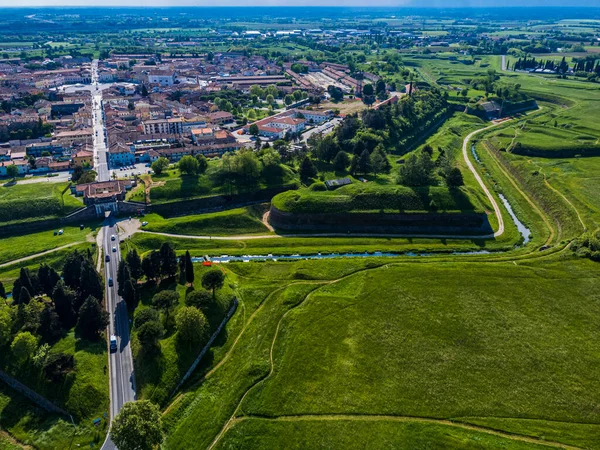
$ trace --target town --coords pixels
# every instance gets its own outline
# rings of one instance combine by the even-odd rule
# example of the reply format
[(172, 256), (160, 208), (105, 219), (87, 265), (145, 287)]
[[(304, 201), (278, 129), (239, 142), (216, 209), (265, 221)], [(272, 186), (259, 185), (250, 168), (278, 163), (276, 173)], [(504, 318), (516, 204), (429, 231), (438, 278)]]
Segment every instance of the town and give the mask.
[(430, 0), (405, 4), (290, 6), (287, 0), (254, 0), (248, 5), (134, 5), (129, 0), (99, 6), (32, 0), (16, 6), (0, 2), (0, 450), (98, 448), (105, 450), (210, 449), (415, 449), (600, 448), (598, 308), (600, 245), (600, 9), (585, 0), (546, 2), (526, 0), (519, 6), (466, 5), (452, 0), (442, 7)]

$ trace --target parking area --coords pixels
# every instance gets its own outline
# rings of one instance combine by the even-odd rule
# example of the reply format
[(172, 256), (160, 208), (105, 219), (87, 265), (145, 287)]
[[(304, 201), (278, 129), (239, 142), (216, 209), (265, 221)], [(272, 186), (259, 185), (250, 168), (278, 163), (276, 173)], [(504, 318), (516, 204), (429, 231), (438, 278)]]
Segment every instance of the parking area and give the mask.
[(150, 163), (138, 163), (133, 165), (115, 168), (110, 168), (110, 177), (114, 179), (116, 173), (116, 178), (123, 178), (138, 175), (148, 174), (151, 170)]
[(340, 124), (343, 119), (338, 117), (336, 117), (325, 123), (319, 125), (303, 133), (301, 140), (306, 142), (313, 134), (318, 133), (327, 134), (331, 132), (339, 124)]

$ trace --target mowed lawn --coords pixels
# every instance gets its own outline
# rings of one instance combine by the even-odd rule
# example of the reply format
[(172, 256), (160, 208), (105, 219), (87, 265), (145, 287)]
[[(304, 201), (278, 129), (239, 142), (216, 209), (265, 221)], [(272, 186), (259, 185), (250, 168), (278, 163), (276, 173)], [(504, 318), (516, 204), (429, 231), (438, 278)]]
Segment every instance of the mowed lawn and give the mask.
[[(596, 375), (600, 360), (600, 294), (600, 275), (595, 264), (586, 260), (562, 260), (558, 262), (514, 263), (445, 263), (391, 264), (364, 270), (333, 283), (290, 286), (276, 295), (267, 296), (228, 358), (207, 382), (185, 394), (166, 417), (169, 433), (167, 448), (186, 448), (193, 436), (198, 443), (211, 443), (232, 416), (236, 417), (220, 438), (218, 448), (516, 448), (537, 448), (534, 444), (511, 440), (442, 423), (423, 423), (410, 418), (445, 419), (557, 441), (600, 449), (600, 381)], [(387, 437), (370, 440), (378, 428)], [(348, 414), (354, 418), (351, 424), (344, 422)], [(501, 417), (513, 420), (492, 420)]]
[[(301, 307), (291, 313), (280, 329), (280, 339), (275, 348), (276, 374), (245, 399), (244, 413), (272, 416), (296, 414), (352, 413), (439, 417), (489, 416), (600, 423), (600, 412), (595, 406), (600, 400), (600, 383), (593, 368), (600, 364), (600, 337), (596, 335), (600, 322), (599, 296), (593, 294), (600, 286), (600, 276), (590, 263), (580, 263), (566, 272), (566, 263), (530, 268), (509, 263), (484, 265), (443, 264), (403, 265), (364, 272), (339, 283), (321, 288)], [(586, 265), (590, 272), (579, 272)]]
[(57, 183), (42, 182), (29, 184), (9, 183), (0, 185), (0, 223), (8, 223), (35, 219), (61, 217), (83, 206), (82, 201), (70, 194), (67, 183)]
[[(77, 226), (63, 226), (58, 223), (55, 229), (21, 235), (8, 237), (2, 237), (0, 240), (0, 264), (6, 263), (12, 261), (25, 257), (75, 243), (81, 243), (93, 241), (93, 237), (98, 228), (97, 223), (88, 223), (82, 230)], [(60, 229), (63, 229), (63, 234), (54, 236), (54, 232)]]
[(269, 231), (261, 220), (262, 215), (267, 208), (260, 205), (249, 207), (239, 208), (218, 212), (170, 218), (164, 218), (158, 214), (148, 214), (145, 219), (148, 223), (144, 230), (171, 234), (192, 235), (217, 236), (226, 235), (269, 234)]

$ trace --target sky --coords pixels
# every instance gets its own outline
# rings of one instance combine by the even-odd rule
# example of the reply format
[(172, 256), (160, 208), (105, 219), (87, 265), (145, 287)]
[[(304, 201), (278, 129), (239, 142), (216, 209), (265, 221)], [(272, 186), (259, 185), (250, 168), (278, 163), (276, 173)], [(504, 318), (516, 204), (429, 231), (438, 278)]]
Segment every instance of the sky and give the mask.
[(462, 7), (534, 7), (538, 6), (545, 7), (563, 6), (574, 7), (588, 6), (593, 7), (600, 7), (600, 0), (368, 0), (236, 0), (105, 0), (101, 3), (93, 0), (0, 0), (0, 7), (57, 6), (91, 6), (95, 7), (108, 6), (142, 6), (146, 7), (157, 6), (352, 6), (363, 7), (367, 6), (404, 7), (441, 7), (445, 8)]

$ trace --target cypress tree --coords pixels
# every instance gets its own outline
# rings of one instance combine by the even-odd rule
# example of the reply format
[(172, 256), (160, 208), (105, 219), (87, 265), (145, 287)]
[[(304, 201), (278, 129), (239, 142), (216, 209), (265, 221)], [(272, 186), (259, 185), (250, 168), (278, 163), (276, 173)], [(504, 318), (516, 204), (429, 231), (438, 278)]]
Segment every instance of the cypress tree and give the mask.
[(186, 251), (185, 258), (185, 270), (186, 280), (189, 284), (193, 285), (194, 279), (195, 278), (193, 265), (189, 251)]

